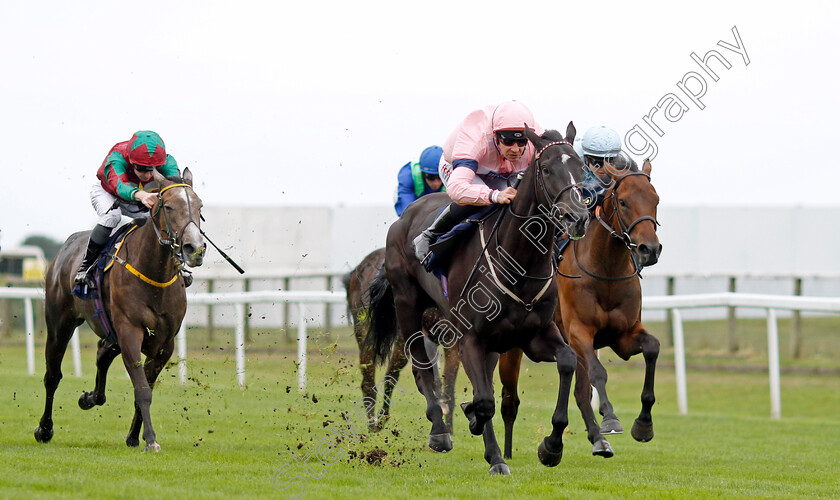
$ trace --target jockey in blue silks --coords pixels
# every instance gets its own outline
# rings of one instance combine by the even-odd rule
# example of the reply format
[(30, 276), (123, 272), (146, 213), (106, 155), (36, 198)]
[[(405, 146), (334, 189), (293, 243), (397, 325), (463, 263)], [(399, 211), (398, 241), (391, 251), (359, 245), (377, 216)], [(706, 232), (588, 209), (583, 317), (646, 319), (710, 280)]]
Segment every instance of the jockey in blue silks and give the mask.
[(395, 210), (399, 217), (410, 203), (427, 194), (445, 191), (445, 188), (440, 178), (438, 169), (440, 158), (443, 152), (442, 148), (436, 145), (427, 147), (421, 154), (419, 162), (410, 162), (402, 166), (398, 174), (398, 185), (395, 197)]

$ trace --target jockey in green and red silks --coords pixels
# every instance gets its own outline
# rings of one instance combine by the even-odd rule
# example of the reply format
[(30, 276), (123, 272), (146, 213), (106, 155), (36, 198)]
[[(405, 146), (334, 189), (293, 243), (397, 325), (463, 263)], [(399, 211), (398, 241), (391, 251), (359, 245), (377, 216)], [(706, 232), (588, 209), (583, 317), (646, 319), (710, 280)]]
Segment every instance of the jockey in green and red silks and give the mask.
[(99, 255), (109, 239), (112, 229), (118, 225), (123, 215), (135, 218), (149, 217), (149, 210), (157, 201), (157, 194), (143, 190), (144, 184), (148, 185), (153, 179), (152, 171), (156, 169), (165, 177), (180, 176), (179, 170), (175, 159), (166, 153), (165, 144), (159, 135), (152, 131), (137, 131), (129, 141), (117, 143), (111, 149), (97, 172), (98, 181), (91, 189), (91, 202), (99, 218), (90, 236), (87, 249), (75, 279), (76, 283), (84, 283), (89, 280), (91, 270)]
[(141, 131), (134, 134), (130, 141), (120, 142), (113, 146), (97, 172), (97, 176), (104, 190), (127, 201), (136, 201), (134, 197), (135, 193), (142, 188), (142, 182), (134, 170), (133, 165), (157, 168), (164, 177), (178, 176), (179, 172), (177, 164), (174, 158), (166, 153), (164, 143), (157, 133), (149, 131)]

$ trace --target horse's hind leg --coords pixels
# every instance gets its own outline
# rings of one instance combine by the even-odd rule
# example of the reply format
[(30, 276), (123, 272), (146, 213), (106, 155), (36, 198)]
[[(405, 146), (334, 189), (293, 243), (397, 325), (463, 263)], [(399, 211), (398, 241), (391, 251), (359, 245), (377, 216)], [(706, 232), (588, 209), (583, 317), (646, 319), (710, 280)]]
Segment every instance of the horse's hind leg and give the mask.
[(380, 430), (389, 417), (393, 390), (397, 384), (401, 370), (407, 364), (407, 360), (405, 356), (404, 341), (398, 338), (393, 345), (388, 368), (386, 375), (381, 384), (381, 388), (378, 386), (374, 388), (374, 399), (376, 396), (376, 392), (382, 391), (382, 405), (380, 410), (371, 426), (372, 430)]
[(453, 422), (455, 395), (454, 396), (456, 379), (460, 363), (460, 359), (456, 348), (449, 348), (444, 350), (444, 369), (443, 394), (442, 403), (446, 405), (445, 420), (446, 426), (451, 434), (453, 431)]
[(116, 356), (120, 353), (120, 349), (118, 345), (107, 342), (104, 338), (98, 342), (97, 359), (96, 361), (97, 371), (94, 390), (90, 392), (83, 392), (79, 399), (78, 404), (83, 410), (87, 410), (97, 405), (102, 405), (106, 402), (105, 389), (108, 369)]
[(592, 356), (590, 360), (590, 368), (589, 370), (591, 383), (597, 392), (600, 400), (599, 411), (603, 418), (601, 425), (601, 435), (618, 434), (622, 434), (624, 430), (618, 417), (615, 415), (613, 407), (607, 395), (606, 388), (608, 377), (606, 369), (596, 356)]
[(46, 390), (45, 409), (38, 426), (34, 432), (35, 439), (39, 442), (49, 442), (52, 438), (54, 433), (52, 416), (54, 395), (62, 377), (61, 365), (67, 346), (75, 328), (82, 322), (77, 320), (78, 324), (71, 318), (55, 318), (48, 305), (47, 312), (48, 335), (45, 352), (46, 368), (44, 384)]
[(356, 316), (354, 319), (354, 333), (359, 349), (360, 370), (362, 375), (361, 389), (363, 394), (363, 400), (369, 403), (366, 405), (368, 416), (369, 430), (374, 431), (379, 431), (374, 414), (376, 397), (375, 388), (375, 375), (374, 348), (366, 342), (365, 335), (367, 330), (363, 326), (363, 321)]
[(512, 433), (514, 424), (518, 413), (518, 409), (520, 402), (518, 395), (518, 380), (520, 372), (521, 359), (523, 353), (521, 349), (514, 349), (500, 356), (499, 369), (500, 380), (502, 385), (502, 391), (501, 412), (505, 427), (505, 435), (504, 458), (508, 459), (512, 458)]
[(431, 368), (434, 361), (430, 361), (425, 346), (424, 338), (421, 328), (421, 320), (424, 308), (418, 304), (417, 292), (406, 289), (398, 290), (394, 288), (395, 306), (397, 312), (399, 327), (405, 341), (405, 350), (411, 363), (417, 388), (426, 399), (427, 404), (426, 417), (432, 424), (429, 439), (429, 447), (438, 452), (449, 452), (452, 448), (451, 436), (443, 420), (443, 413), (434, 391), (434, 374)]

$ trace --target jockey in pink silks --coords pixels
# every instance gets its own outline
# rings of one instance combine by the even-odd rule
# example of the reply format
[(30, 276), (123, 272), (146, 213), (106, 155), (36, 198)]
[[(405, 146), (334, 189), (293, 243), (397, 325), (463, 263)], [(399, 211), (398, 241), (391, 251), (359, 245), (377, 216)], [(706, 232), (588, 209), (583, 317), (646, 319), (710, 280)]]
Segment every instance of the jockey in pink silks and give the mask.
[(414, 240), (415, 254), (428, 271), (430, 258), (429, 246), (440, 236), (447, 232), (464, 219), (490, 204), (509, 204), (514, 198), (517, 190), (509, 185), (518, 173), (526, 169), (534, 155), (534, 146), (529, 141), (525, 133), (526, 126), (534, 130), (538, 135), (542, 135), (543, 129), (535, 120), (530, 110), (523, 104), (517, 101), (508, 101), (496, 106), (485, 106), (469, 114), (450, 135), (444, 144), (439, 167), (440, 176), (452, 201), (438, 216), (435, 221)]

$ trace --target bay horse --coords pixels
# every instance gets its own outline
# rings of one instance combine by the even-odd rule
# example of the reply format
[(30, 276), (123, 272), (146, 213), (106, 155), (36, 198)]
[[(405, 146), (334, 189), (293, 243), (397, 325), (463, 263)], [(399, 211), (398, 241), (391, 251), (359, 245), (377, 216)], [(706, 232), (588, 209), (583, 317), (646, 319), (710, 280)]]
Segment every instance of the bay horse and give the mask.
[(46, 394), (45, 410), (35, 431), (36, 441), (49, 442), (53, 436), (52, 412), (55, 392), (62, 377), (61, 363), (74, 329), (86, 321), (99, 338), (96, 363), (97, 371), (95, 389), (90, 392), (83, 392), (79, 399), (79, 406), (84, 410), (106, 403), (105, 389), (107, 372), (114, 358), (120, 353), (134, 389), (135, 412), (126, 441), (127, 446), (139, 446), (139, 434), (142, 426), (146, 451), (160, 451), (150, 417), (153, 384), (173, 352), (174, 340), (186, 311), (186, 294), (181, 270), (184, 262), (194, 268), (202, 264), (206, 248), (200, 225), (202, 202), (192, 189), (192, 174), (186, 167), (181, 178), (166, 178), (154, 169), (153, 174), (159, 188), (159, 199), (145, 223), (128, 232), (120, 247), (112, 253), (115, 262), (100, 280), (98, 293), (103, 311), (110, 318), (113, 331), (110, 336), (92, 300), (83, 300), (73, 295), (74, 275), (80, 264), (90, 232), (75, 233), (68, 238), (48, 268), (45, 278), (45, 314), (48, 332), (46, 347), (46, 373), (44, 379)]
[[(625, 361), (639, 353), (643, 354), (646, 367), (642, 396), (642, 409), (630, 432), (637, 441), (645, 442), (654, 438), (651, 411), (654, 401), (654, 374), (660, 346), (658, 340), (648, 333), (641, 321), (641, 304), (642, 298), (639, 274), (642, 268), (657, 263), (662, 247), (656, 234), (656, 214), (659, 197), (650, 181), (651, 165), (646, 159), (641, 172), (633, 161), (629, 160), (623, 169), (617, 169), (607, 163), (594, 172), (609, 183), (603, 205), (596, 208), (596, 218), (599, 223), (590, 228), (582, 239), (575, 241), (557, 267), (560, 298), (554, 318), (577, 354), (575, 398), (586, 426), (588, 438), (593, 445), (592, 455), (612, 457), (613, 450), (603, 434), (622, 433), (623, 429), (606, 394), (607, 372), (596, 356), (596, 349), (609, 347)], [(517, 389), (522, 351), (513, 350), (502, 356), (499, 365), (500, 379), (503, 387), (501, 409), (505, 427), (505, 458), (512, 457), (512, 431), (519, 403)], [(600, 395), (600, 412), (603, 417), (603, 428), (598, 426), (591, 404), (592, 388), (593, 384)]]
[[(375, 354), (373, 346), (367, 342), (370, 286), (377, 273), (384, 269), (385, 255), (385, 248), (379, 248), (369, 254), (351, 271), (341, 277), (347, 294), (348, 308), (348, 315), (352, 322), (355, 337), (359, 350), (359, 364), (362, 375), (361, 389), (366, 406), (370, 431), (379, 431), (389, 416), (393, 390), (407, 361), (404, 350), (405, 345), (403, 339), (397, 339), (392, 349), (385, 376), (380, 386), (376, 384), (375, 371)], [(443, 382), (441, 382), (436, 363), (432, 368), (435, 372), (435, 393), (444, 413), (447, 427), (451, 434), (453, 426), (454, 385), (460, 363), (455, 349), (446, 349), (444, 353), (445, 359)], [(429, 308), (424, 313), (422, 322), (424, 334), (428, 334), (440, 318), (440, 313), (437, 308)], [(437, 345), (431, 338), (427, 344), (427, 354), (432, 358)], [(382, 405), (379, 412), (374, 412), (378, 392), (382, 394)]]
[(433, 378), (428, 357), (421, 343), (413, 341), (421, 330), (421, 318), (425, 308), (436, 305), (445, 316), (434, 326), (445, 348), (457, 346), (461, 361), (473, 388), (473, 401), (461, 403), (472, 435), (484, 435), (485, 459), (490, 465), (490, 474), (510, 474), (493, 432), (492, 420), (495, 410), (492, 381), (499, 354), (519, 347), (533, 361), (556, 363), (559, 375), (559, 392), (552, 420), (552, 432), (538, 446), (538, 457), (545, 466), (556, 466), (562, 459), (562, 434), (568, 423), (567, 407), (576, 356), (553, 321), (558, 298), (551, 253), (555, 229), (553, 222), (558, 222), (573, 239), (583, 236), (589, 221), (589, 213), (580, 188), (584, 165), (573, 151), (574, 127), (570, 122), (565, 137), (552, 129), (539, 136), (526, 127), (526, 134), (536, 151), (518, 186), (514, 200), (479, 224), (478, 230), (465, 237), (453, 251), (445, 288), (440, 279), (425, 271), (417, 259), (411, 242), (451, 200), (447, 194), (431, 194), (414, 201), (389, 229), (386, 242), (385, 275), (373, 280), (371, 291), (371, 320), (369, 338), (376, 346), (378, 359), (384, 359), (399, 332), (407, 343), (417, 387), (427, 402), (426, 417), (432, 424), (428, 445), (435, 452), (449, 452), (452, 448), (452, 441), (434, 397)]

